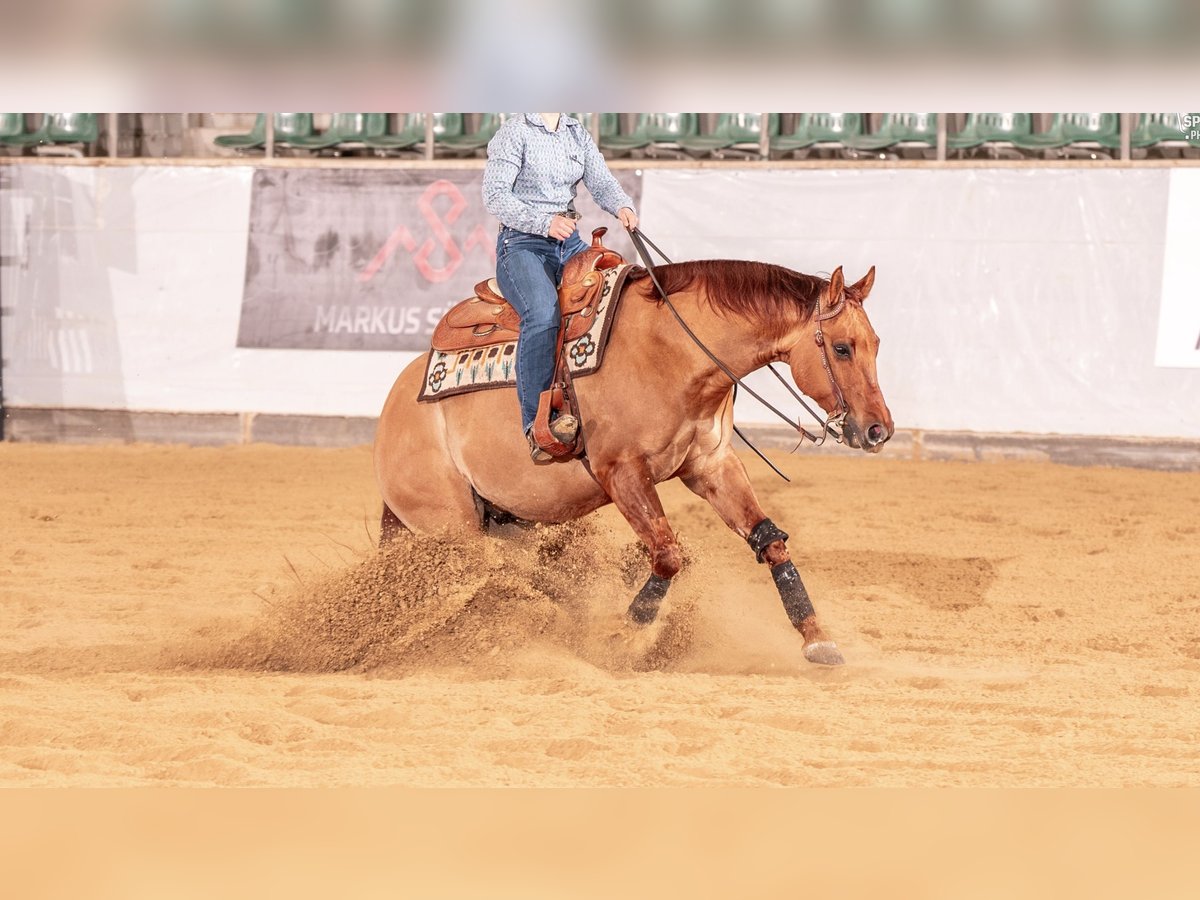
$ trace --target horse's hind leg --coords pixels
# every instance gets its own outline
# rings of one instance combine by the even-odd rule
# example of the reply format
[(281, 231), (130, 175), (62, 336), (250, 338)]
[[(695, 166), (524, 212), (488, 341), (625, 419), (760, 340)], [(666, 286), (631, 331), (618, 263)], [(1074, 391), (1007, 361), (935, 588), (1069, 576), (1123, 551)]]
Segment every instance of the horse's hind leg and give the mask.
[(730, 528), (747, 540), (759, 561), (768, 564), (790, 620), (804, 638), (804, 654), (808, 661), (828, 665), (839, 665), (845, 662), (835, 643), (829, 639), (821, 627), (800, 576), (791, 560), (786, 541), (788, 536), (774, 525), (759, 505), (742, 464), (730, 451), (705, 460), (704, 465), (681, 479), (695, 493), (707, 500)]
[(682, 556), (674, 533), (667, 520), (645, 461), (640, 459), (621, 461), (594, 472), (601, 485), (650, 552), (652, 573), (629, 607), (628, 614), (637, 624), (648, 624), (655, 619), (670, 582), (682, 565)]
[(482, 506), (469, 481), (457, 468), (446, 442), (447, 427), (439, 404), (421, 404), (416, 399), (425, 370), (419, 358), (398, 377), (381, 414), (374, 449), (374, 465), (377, 481), (385, 507), (383, 533), (395, 537), (395, 523), (390, 522), (387, 510), (406, 528), (419, 534), (451, 533), (455, 535), (480, 531), (483, 523)]
[(379, 546), (382, 548), (390, 544), (401, 531), (407, 530), (403, 523), (384, 502), (382, 513), (379, 541)]
[(457, 535), (481, 532), (484, 524), (482, 503), (466, 480), (453, 471), (437, 471), (430, 467), (421, 467), (419, 462), (414, 462), (414, 470), (420, 474), (419, 478), (401, 477), (379, 479), (384, 501), (384, 510), (381, 533), (381, 544), (394, 537), (403, 528), (422, 534), (433, 534), (447, 532)]

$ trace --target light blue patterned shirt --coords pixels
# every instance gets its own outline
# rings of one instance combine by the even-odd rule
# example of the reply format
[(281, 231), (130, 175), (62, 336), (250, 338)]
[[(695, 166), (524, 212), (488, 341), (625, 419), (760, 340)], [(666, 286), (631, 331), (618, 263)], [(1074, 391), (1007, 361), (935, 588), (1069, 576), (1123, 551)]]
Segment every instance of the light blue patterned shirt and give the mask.
[(506, 120), (489, 143), (487, 164), (484, 170), (482, 192), (486, 208), (505, 225), (520, 231), (546, 236), (554, 214), (573, 209), (578, 184), (581, 179), (599, 206), (615, 216), (620, 208), (634, 208), (632, 201), (612, 174), (591, 136), (578, 120), (562, 113), (556, 132), (549, 132), (538, 113), (526, 113)]

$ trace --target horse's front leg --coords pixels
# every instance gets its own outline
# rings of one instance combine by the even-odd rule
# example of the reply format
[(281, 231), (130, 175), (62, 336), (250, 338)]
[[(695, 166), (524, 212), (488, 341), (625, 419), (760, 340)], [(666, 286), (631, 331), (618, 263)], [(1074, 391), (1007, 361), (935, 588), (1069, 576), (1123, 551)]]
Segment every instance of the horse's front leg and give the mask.
[(646, 461), (635, 458), (620, 460), (598, 469), (594, 473), (603, 488), (650, 552), (652, 573), (629, 607), (628, 614), (638, 624), (648, 624), (655, 619), (671, 580), (682, 566), (682, 555), (675, 535), (666, 518)]
[(681, 476), (685, 484), (694, 492), (708, 501), (727, 525), (749, 543), (759, 562), (767, 562), (790, 620), (803, 636), (805, 657), (810, 662), (831, 665), (841, 665), (845, 662), (835, 643), (826, 636), (817, 619), (813, 606), (795, 565), (791, 561), (786, 543), (788, 535), (779, 529), (765, 514), (755, 496), (741, 461), (729, 450), (701, 462), (695, 470)]

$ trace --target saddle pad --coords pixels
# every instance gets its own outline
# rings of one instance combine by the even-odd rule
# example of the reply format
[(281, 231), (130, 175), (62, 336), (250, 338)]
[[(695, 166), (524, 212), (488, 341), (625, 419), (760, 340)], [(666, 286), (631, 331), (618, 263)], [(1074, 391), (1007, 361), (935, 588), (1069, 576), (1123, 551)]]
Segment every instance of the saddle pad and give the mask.
[[(456, 352), (430, 351), (425, 375), (418, 401), (429, 402), (472, 391), (515, 386), (516, 340), (470, 350)], [(603, 281), (590, 328), (579, 337), (566, 343), (564, 347), (572, 377), (583, 377), (596, 371), (600, 366), (620, 299), (621, 291), (631, 266), (626, 264), (603, 271)]]

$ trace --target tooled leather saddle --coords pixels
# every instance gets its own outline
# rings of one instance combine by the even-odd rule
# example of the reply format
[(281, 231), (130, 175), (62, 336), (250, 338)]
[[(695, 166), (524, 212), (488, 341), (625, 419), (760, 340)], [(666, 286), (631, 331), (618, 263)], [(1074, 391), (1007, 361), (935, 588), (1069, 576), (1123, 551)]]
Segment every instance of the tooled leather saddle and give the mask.
[[(558, 292), (559, 305), (565, 326), (559, 328), (554, 375), (551, 388), (542, 394), (532, 434), (540, 447), (556, 458), (570, 458), (582, 452), (582, 444), (578, 437), (571, 445), (560, 442), (549, 429), (551, 410), (559, 414), (575, 414), (569, 367), (562, 351), (565, 344), (580, 337), (589, 330), (603, 284), (603, 271), (626, 262), (621, 255), (603, 246), (602, 239), (608, 228), (601, 227), (593, 231), (591, 245), (566, 262)], [(462, 301), (450, 309), (435, 328), (431, 343), (433, 351), (459, 352), (517, 340), (520, 329), (520, 316), (502, 295), (495, 277), (479, 282), (475, 287), (476, 296)]]
[[(495, 277), (479, 282), (475, 287), (475, 296), (462, 301), (449, 310), (435, 328), (431, 343), (433, 351), (456, 352), (515, 341), (519, 336), (520, 316), (502, 295)], [(567, 329), (560, 329), (560, 342), (569, 342), (581, 336), (591, 326), (589, 320), (600, 292), (602, 280), (600, 271), (622, 264), (625, 258), (602, 245), (602, 238), (608, 228), (594, 229), (590, 247), (571, 258), (564, 267), (561, 285), (558, 290), (560, 313), (564, 318), (569, 317)]]

